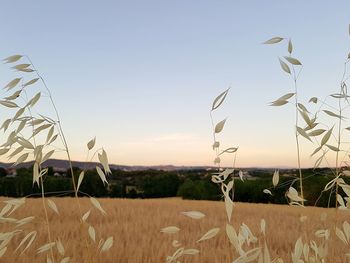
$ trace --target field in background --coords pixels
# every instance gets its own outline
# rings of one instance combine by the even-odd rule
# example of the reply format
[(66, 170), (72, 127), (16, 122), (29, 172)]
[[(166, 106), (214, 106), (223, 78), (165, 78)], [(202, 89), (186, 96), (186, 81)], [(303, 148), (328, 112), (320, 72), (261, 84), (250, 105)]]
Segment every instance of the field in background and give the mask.
[[(79, 228), (77, 211), (74, 198), (53, 198), (60, 213), (59, 217), (49, 210), (52, 234), (54, 238), (60, 237), (65, 247), (67, 256), (72, 256), (72, 262), (90, 262), (157, 263), (166, 261), (166, 256), (174, 253), (176, 249), (171, 244), (173, 239), (179, 240), (186, 248), (196, 248), (201, 251), (199, 255), (181, 257), (180, 262), (204, 263), (209, 262), (230, 262), (234, 257), (234, 248), (229, 243), (225, 233), (226, 216), (223, 202), (203, 201), (188, 201), (175, 198), (163, 199), (136, 200), (124, 199), (99, 199), (103, 207), (107, 212), (107, 216), (103, 216), (94, 208), (88, 220), (96, 229), (96, 244), (92, 246), (87, 234), (87, 226)], [(330, 222), (334, 222), (335, 210), (309, 207), (303, 208), (275, 205), (237, 203), (234, 209), (233, 216), (233, 223), (236, 229), (242, 221), (251, 228), (254, 234), (259, 234), (260, 219), (265, 218), (267, 225), (267, 243), (273, 258), (278, 255), (288, 262), (295, 243), (301, 234), (316, 241), (321, 241), (313, 234), (317, 229), (332, 228), (330, 255), (333, 263), (348, 262), (344, 254), (350, 252), (350, 247), (346, 248), (335, 236)], [(0, 262), (12, 263), (33, 262), (45, 262), (45, 257), (36, 255), (34, 250), (47, 242), (46, 230), (41, 199), (30, 199), (11, 217), (20, 218), (35, 215), (37, 219), (34, 225), (28, 225), (25, 229), (41, 230), (32, 248), (21, 256), (12, 253), (16, 247), (13, 242)], [(105, 238), (114, 235), (114, 244), (110, 251), (100, 254), (95, 250), (101, 237)], [(221, 227), (220, 233), (212, 239), (199, 243), (195, 243), (203, 234), (213, 227)], [(183, 216), (181, 211), (199, 210), (207, 216), (199, 221)], [(179, 233), (173, 235), (160, 233), (160, 229), (173, 224), (181, 229)], [(339, 224), (350, 217), (348, 212), (338, 212), (338, 220)], [(87, 198), (82, 198), (81, 203), (84, 212), (91, 208), (91, 204)], [(299, 218), (302, 214), (308, 217), (304, 223), (300, 223)], [(327, 221), (322, 221), (320, 217), (323, 212), (327, 213)], [(86, 237), (90, 249), (85, 248), (85, 239), (80, 237)], [(5, 225), (0, 224), (0, 232), (4, 232)], [(15, 243), (19, 244), (20, 238)]]

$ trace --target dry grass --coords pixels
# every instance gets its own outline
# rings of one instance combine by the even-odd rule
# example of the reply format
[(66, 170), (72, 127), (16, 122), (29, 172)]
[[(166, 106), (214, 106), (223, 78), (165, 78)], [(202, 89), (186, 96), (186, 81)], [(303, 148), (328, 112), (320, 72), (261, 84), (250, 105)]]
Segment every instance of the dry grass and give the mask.
[[(198, 255), (182, 257), (181, 262), (203, 263), (208, 262), (231, 262), (234, 257), (234, 249), (228, 242), (224, 229), (227, 220), (223, 202), (199, 201), (186, 201), (175, 198), (165, 199), (139, 200), (113, 199), (99, 199), (108, 214), (103, 218), (95, 208), (92, 212), (88, 220), (96, 228), (97, 236), (97, 244), (100, 237), (114, 236), (114, 245), (110, 251), (101, 254), (95, 250), (98, 244), (93, 245), (88, 239), (89, 249), (86, 248), (84, 239), (88, 238), (86, 225), (82, 230), (77, 222), (78, 216), (73, 198), (56, 198), (55, 201), (60, 212), (60, 217), (49, 210), (52, 234), (54, 238), (60, 237), (66, 249), (66, 254), (72, 257), (72, 262), (137, 262), (148, 263), (165, 262), (166, 256), (171, 254), (176, 250), (171, 244), (173, 239), (177, 239), (188, 248), (197, 248), (202, 252)], [(235, 206), (233, 214), (233, 224), (237, 230), (239, 224), (243, 222), (249, 226), (255, 234), (259, 232), (260, 218), (265, 218), (267, 222), (267, 242), (273, 257), (279, 256), (288, 262), (296, 240), (301, 236), (317, 241), (314, 232), (318, 229), (330, 228), (332, 232), (330, 252), (330, 258), (332, 262), (346, 262), (345, 253), (349, 252), (350, 248), (345, 248), (343, 244), (334, 237), (334, 231), (332, 225), (335, 221), (335, 209), (307, 208), (302, 208), (274, 205), (252, 204), (239, 204)], [(35, 225), (29, 225), (26, 229), (35, 229), (39, 231), (37, 239), (30, 250), (21, 256), (14, 254), (15, 244), (10, 245), (1, 262), (11, 263), (32, 262), (45, 262), (45, 257), (41, 255), (35, 255), (35, 249), (47, 242), (45, 219), (40, 199), (31, 199), (12, 217), (21, 218), (33, 215), (38, 216)], [(222, 227), (219, 235), (209, 240), (199, 244), (195, 242), (202, 234), (214, 227)], [(204, 212), (207, 216), (199, 221), (183, 216), (179, 212), (195, 210)], [(181, 231), (173, 235), (160, 233), (159, 229), (172, 225), (180, 227)], [(346, 212), (338, 212), (338, 223), (342, 222), (350, 215)], [(85, 197), (81, 202), (84, 211), (88, 210), (92, 205)], [(320, 220), (320, 215), (324, 212), (328, 214), (328, 219), (324, 222)], [(309, 218), (301, 224), (299, 220), (299, 215), (305, 215)], [(4, 225), (0, 225), (0, 232), (5, 232)], [(16, 244), (20, 242), (19, 237)]]

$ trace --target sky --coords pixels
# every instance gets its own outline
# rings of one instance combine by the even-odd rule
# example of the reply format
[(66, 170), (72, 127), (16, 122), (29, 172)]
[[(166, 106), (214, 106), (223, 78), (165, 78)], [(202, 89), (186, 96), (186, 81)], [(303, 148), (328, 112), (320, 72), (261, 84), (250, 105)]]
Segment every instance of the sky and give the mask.
[[(350, 49), (350, 38), (348, 33), (350, 2), (346, 1), (248, 1), (205, 1), (201, 0), (153, 1), (106, 1), (75, 0), (47, 1), (40, 0), (15, 2), (5, 0), (0, 2), (2, 24), (0, 22), (1, 42), (0, 56), (5, 57), (14, 54), (25, 54), (29, 56), (49, 86), (59, 111), (64, 131), (74, 160), (84, 160), (86, 155), (86, 143), (96, 135), (98, 145), (104, 147), (108, 154), (110, 163), (130, 165), (212, 165), (214, 157), (212, 149), (212, 128), (209, 114), (211, 105), (215, 97), (230, 86), (230, 91), (223, 105), (214, 114), (215, 123), (228, 117), (224, 131), (218, 136), (223, 147), (238, 146), (237, 165), (243, 167), (259, 166), (266, 167), (296, 167), (296, 156), (294, 129), (294, 110), (292, 105), (278, 108), (269, 106), (270, 102), (294, 89), (290, 77), (280, 69), (278, 58), (287, 55), (286, 43), (270, 46), (260, 44), (273, 36), (291, 38), (294, 46), (294, 56), (302, 62), (304, 67), (299, 81), (299, 98), (306, 103), (312, 95), (321, 98), (338, 90), (344, 62)], [(315, 146), (302, 139), (302, 166), (312, 166), (315, 160), (308, 156)], [(0, 66), (0, 85), (5, 86), (13, 74), (6, 64)], [(223, 165), (231, 164), (231, 156), (223, 160)], [(0, 108), (0, 116), (6, 116), (5, 110)]]

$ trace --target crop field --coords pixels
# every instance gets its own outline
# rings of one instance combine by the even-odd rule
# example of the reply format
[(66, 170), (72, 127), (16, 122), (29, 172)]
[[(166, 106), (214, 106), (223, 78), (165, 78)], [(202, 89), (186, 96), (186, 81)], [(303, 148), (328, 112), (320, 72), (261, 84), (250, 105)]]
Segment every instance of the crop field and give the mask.
[[(70, 262), (140, 262), (145, 263), (166, 262), (166, 257), (172, 254), (180, 247), (200, 249), (199, 255), (186, 255), (180, 258), (179, 262), (231, 262), (236, 257), (233, 246), (229, 242), (225, 234), (226, 216), (223, 202), (203, 201), (189, 201), (176, 198), (139, 200), (115, 199), (98, 199), (107, 213), (104, 217), (96, 209), (92, 209), (91, 214), (85, 225), (79, 224), (79, 216), (73, 198), (53, 198), (59, 210), (59, 215), (48, 209), (50, 221), (52, 240), (60, 239), (65, 247), (65, 255), (70, 257)], [(345, 246), (335, 235), (333, 223), (337, 220), (339, 226), (349, 217), (348, 213), (334, 210), (310, 207), (304, 208), (274, 205), (237, 203), (234, 208), (232, 220), (236, 230), (243, 221), (252, 231), (257, 236), (261, 235), (260, 230), (260, 221), (263, 217), (266, 221), (266, 241), (271, 253), (271, 258), (281, 257), (285, 262), (291, 262), (291, 255), (296, 241), (301, 235), (306, 240), (321, 241), (314, 233), (319, 229), (330, 229), (329, 252), (332, 262), (347, 262), (345, 255), (350, 248)], [(31, 248), (21, 255), (14, 251), (24, 235), (20, 234), (12, 240), (1, 262), (44, 262), (46, 255), (42, 254), (36, 254), (36, 249), (45, 244), (48, 240), (41, 199), (27, 199), (25, 205), (10, 216), (18, 219), (30, 216), (35, 216), (35, 220), (24, 227), (18, 227), (26, 232), (37, 229), (38, 234)], [(97, 248), (100, 239), (112, 235), (114, 239), (113, 247), (108, 252), (99, 252)], [(215, 227), (220, 227), (220, 232), (214, 238), (197, 243), (196, 241), (205, 233)], [(198, 220), (183, 216), (182, 211), (202, 211), (207, 216)], [(169, 226), (178, 226), (181, 230), (175, 234), (161, 233), (160, 229)], [(96, 230), (96, 244), (92, 241), (87, 233), (88, 224), (92, 224)], [(80, 198), (83, 212), (92, 208), (88, 198)], [(54, 250), (55, 262), (60, 262), (62, 257)], [(1, 224), (0, 232), (4, 232), (9, 225)], [(182, 246), (173, 247), (172, 241), (177, 240)], [(304, 222), (300, 222), (300, 216), (304, 216)]]

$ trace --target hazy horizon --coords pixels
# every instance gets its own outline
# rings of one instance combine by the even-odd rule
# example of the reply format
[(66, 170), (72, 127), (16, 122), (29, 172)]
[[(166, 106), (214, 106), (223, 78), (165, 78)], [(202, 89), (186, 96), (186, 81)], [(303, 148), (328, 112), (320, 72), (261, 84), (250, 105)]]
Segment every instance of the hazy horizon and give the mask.
[[(214, 165), (180, 165), (182, 164), (175, 165), (171, 163), (165, 164), (154, 164), (150, 165), (142, 164), (126, 164), (114, 163), (110, 163), (111, 166), (115, 165), (116, 166), (125, 166), (136, 167), (140, 166), (149, 167), (161, 167), (165, 166), (184, 167), (211, 167), (216, 168), (216, 166)], [(298, 169), (298, 167), (296, 166), (287, 166), (282, 165), (278, 166), (238, 166), (235, 168), (240, 169), (255, 169), (253, 168), (260, 169), (282, 169), (280, 170), (287, 169)], [(64, 161), (68, 162), (67, 158), (63, 159), (59, 159), (54, 158), (48, 160), (60, 161)], [(77, 160), (73, 159), (72, 162), (80, 162), (84, 164), (85, 160)], [(315, 167), (309, 166), (305, 166), (301, 168), (304, 169), (311, 169)], [(0, 163), (10, 164), (11, 162), (4, 160), (6, 161), (0, 161)], [(319, 168), (332, 168), (334, 167), (323, 166), (317, 167)], [(21, 164), (25, 164), (33, 161), (27, 161), (23, 163)], [(226, 168), (231, 166), (222, 166), (222, 168)], [(96, 161), (91, 161), (92, 164)]]
[[(300, 81), (300, 99), (306, 103), (312, 95), (323, 99), (327, 94), (337, 91), (342, 72), (343, 63), (350, 49), (348, 32), (350, 3), (346, 1), (329, 2), (309, 1), (295, 1), (286, 8), (286, 3), (271, 1), (223, 1), (219, 4), (209, 1), (179, 1), (173, 2), (153, 1), (72, 1), (49, 2), (41, 0), (34, 2), (24, 2), (17, 6), (14, 14), (12, 1), (2, 1), (3, 21), (0, 27), (3, 36), (1, 58), (16, 54), (28, 54), (49, 85), (61, 116), (63, 128), (74, 160), (85, 161), (86, 143), (96, 135), (98, 145), (106, 149), (111, 163), (126, 165), (181, 165), (190, 166), (213, 165), (214, 153), (211, 148), (212, 138), (209, 112), (213, 99), (231, 85), (231, 90), (223, 106), (215, 114), (215, 121), (228, 117), (225, 129), (220, 139), (224, 148), (238, 145), (237, 167), (297, 167), (293, 126), (294, 108), (288, 106), (281, 108), (268, 107), (269, 103), (284, 94), (293, 91), (292, 81), (280, 69), (278, 58), (285, 55), (286, 45), (267, 46), (260, 43), (274, 36), (291, 37), (294, 45), (295, 56), (302, 61), (304, 68)], [(302, 138), (302, 167), (312, 167), (316, 158), (309, 158), (314, 146)], [(6, 64), (0, 66), (2, 87), (11, 79), (12, 72)], [(223, 160), (223, 166), (229, 166), (233, 161), (229, 157)], [(7, 114), (0, 107), (0, 116)], [(65, 158), (60, 152), (55, 158)], [(8, 160), (0, 156), (0, 163)]]

